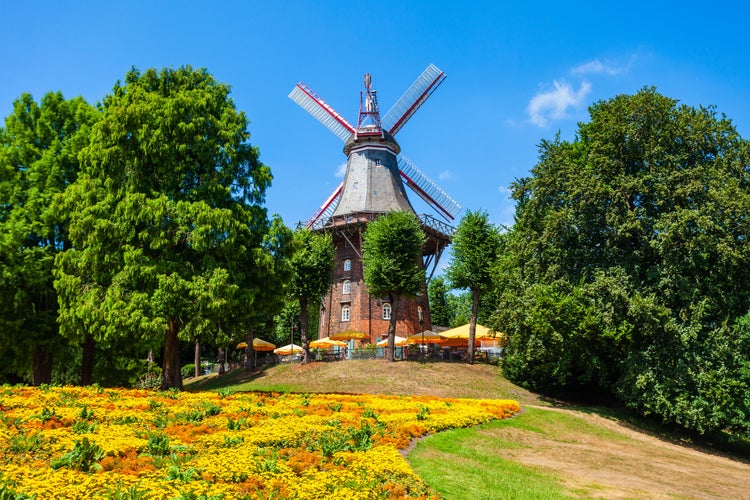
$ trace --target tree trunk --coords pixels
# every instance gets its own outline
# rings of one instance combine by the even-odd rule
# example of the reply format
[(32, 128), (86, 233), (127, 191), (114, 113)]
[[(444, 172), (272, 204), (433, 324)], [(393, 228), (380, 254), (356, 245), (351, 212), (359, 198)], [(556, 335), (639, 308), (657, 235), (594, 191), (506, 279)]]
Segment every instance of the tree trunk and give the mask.
[(165, 334), (164, 357), (162, 371), (162, 383), (159, 389), (164, 390), (175, 388), (182, 390), (182, 382), (179, 361), (179, 351), (178, 328), (176, 320), (173, 318), (168, 319), (168, 329)]
[(200, 367), (201, 359), (200, 341), (197, 338), (195, 342), (194, 355), (194, 375), (197, 379), (201, 374), (201, 365)]
[(245, 365), (247, 370), (251, 370), (255, 369), (256, 365), (255, 360), (255, 352), (253, 348), (254, 332), (254, 328), (250, 327), (247, 334), (246, 340), (247, 346), (245, 350), (245, 357), (246, 355)]
[(303, 353), (302, 364), (306, 364), (311, 361), (309, 349), (308, 326), (309, 321), (308, 308), (308, 302), (307, 298), (299, 298), (300, 310), (300, 328), (301, 332), (300, 335), (301, 345), (303, 349)]
[(391, 306), (391, 315), (389, 323), (387, 347), (386, 350), (386, 362), (395, 362), (395, 338), (397, 318), (400, 296), (397, 294), (388, 293)]
[(94, 364), (95, 342), (91, 335), (86, 335), (84, 341), (81, 345), (82, 349), (82, 356), (81, 375), (80, 382), (82, 386), (90, 386), (93, 382), (93, 368)]
[(473, 297), (469, 328), (469, 340), (466, 361), (469, 364), (473, 364), (475, 360), (475, 339), (477, 318), (479, 303), (479, 290), (472, 290), (472, 299)]
[(51, 351), (40, 348), (35, 348), (32, 354), (32, 375), (33, 385), (36, 386), (43, 384), (50, 384), (51, 382), (52, 367), (53, 355)]
[(225, 349), (223, 348), (219, 348), (218, 353), (217, 359), (218, 367), (218, 375), (224, 375), (226, 372), (225, 368), (226, 360)]

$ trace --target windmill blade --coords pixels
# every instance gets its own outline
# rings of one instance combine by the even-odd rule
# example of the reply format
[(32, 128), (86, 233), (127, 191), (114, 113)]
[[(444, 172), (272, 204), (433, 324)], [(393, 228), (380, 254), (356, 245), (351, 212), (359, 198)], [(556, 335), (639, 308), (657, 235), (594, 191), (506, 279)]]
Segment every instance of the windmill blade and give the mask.
[(386, 114), (382, 120), (383, 127), (391, 134), (395, 135), (427, 99), (433, 93), (446, 77), (445, 73), (431, 63), (405, 93), (401, 97)]
[(309, 113), (344, 142), (356, 131), (353, 126), (349, 123), (331, 107), (302, 82), (299, 82), (291, 92), (288, 97)]
[(407, 185), (426, 202), (449, 220), (453, 220), (462, 209), (461, 205), (457, 202), (434, 182), (428, 177), (403, 155), (399, 155), (397, 159), (401, 176), (405, 180)]
[(320, 227), (330, 218), (338, 204), (337, 202), (340, 198), (343, 186), (343, 182), (338, 185), (338, 186), (311, 217), (305, 222), (305, 227), (312, 229), (316, 229)]

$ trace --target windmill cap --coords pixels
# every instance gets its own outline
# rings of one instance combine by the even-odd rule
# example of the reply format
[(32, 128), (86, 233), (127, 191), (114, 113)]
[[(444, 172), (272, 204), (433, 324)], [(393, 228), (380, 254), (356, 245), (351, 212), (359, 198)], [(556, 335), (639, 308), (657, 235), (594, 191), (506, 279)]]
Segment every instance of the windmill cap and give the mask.
[(367, 126), (359, 129), (348, 138), (343, 149), (344, 153), (348, 156), (353, 148), (369, 143), (389, 147), (397, 156), (400, 152), (400, 147), (392, 134), (383, 129)]

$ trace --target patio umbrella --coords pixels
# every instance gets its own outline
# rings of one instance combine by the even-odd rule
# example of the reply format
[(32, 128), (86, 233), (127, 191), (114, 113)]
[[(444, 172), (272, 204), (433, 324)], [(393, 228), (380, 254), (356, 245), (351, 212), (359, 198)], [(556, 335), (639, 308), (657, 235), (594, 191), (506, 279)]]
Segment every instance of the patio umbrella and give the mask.
[(275, 344), (268, 342), (258, 338), (253, 338), (253, 350), (258, 351), (271, 351), (276, 348)]
[(304, 349), (300, 346), (295, 344), (289, 344), (284, 346), (277, 348), (273, 350), (274, 353), (280, 355), (290, 355), (294, 353), (302, 353)]
[(347, 343), (342, 341), (336, 340), (331, 340), (328, 336), (320, 339), (310, 342), (309, 347), (312, 348), (326, 348), (338, 346), (341, 347), (346, 347)]
[[(447, 338), (441, 345), (443, 347), (460, 347), (467, 348), (469, 342), (468, 338), (455, 337), (451, 338)], [(474, 343), (475, 347), (480, 347), (483, 339), (476, 338)]]
[(420, 333), (414, 334), (408, 337), (407, 338), (407, 344), (441, 344), (445, 341), (445, 337), (440, 334), (427, 330)]
[[(407, 344), (407, 339), (403, 337), (399, 336), (395, 336), (395, 341), (394, 345), (397, 346), (403, 346)], [(378, 344), (375, 344), (380, 347), (384, 347), (387, 346), (388, 339), (386, 338), (376, 343)]]
[(347, 330), (345, 331), (332, 334), (329, 338), (332, 340), (338, 340), (340, 341), (345, 340), (356, 339), (354, 340), (364, 339), (369, 337), (369, 335), (365, 333), (351, 330)]
[[(441, 335), (447, 338), (469, 339), (469, 324), (467, 324), (441, 332)], [(475, 339), (480, 339), (495, 338), (502, 335), (489, 329), (482, 325), (476, 323)]]
[(238, 343), (236, 347), (238, 349), (245, 349), (247, 347), (247, 343), (243, 341), (243, 342)]

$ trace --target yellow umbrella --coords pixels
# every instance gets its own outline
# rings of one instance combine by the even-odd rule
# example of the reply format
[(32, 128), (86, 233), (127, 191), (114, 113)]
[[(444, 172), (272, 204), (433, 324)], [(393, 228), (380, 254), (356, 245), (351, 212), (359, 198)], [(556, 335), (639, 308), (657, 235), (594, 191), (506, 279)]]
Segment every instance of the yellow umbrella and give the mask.
[(300, 346), (295, 344), (289, 344), (284, 346), (277, 348), (273, 350), (274, 353), (280, 355), (289, 355), (295, 353), (302, 353), (304, 349)]
[[(448, 330), (441, 332), (441, 335), (447, 338), (469, 339), (469, 324), (467, 324)], [(500, 337), (503, 335), (493, 331), (482, 325), (478, 324), (477, 323), (475, 333), (475, 339), (483, 339)]]
[(320, 339), (310, 342), (309, 347), (312, 348), (327, 348), (336, 346), (343, 347), (347, 346), (346, 342), (335, 340), (331, 340), (328, 336)]
[(245, 342), (241, 342), (237, 344), (236, 348), (239, 349), (243, 349), (247, 348), (247, 343)]
[(270, 351), (274, 350), (276, 345), (258, 338), (253, 338), (253, 350), (258, 351)]
[(337, 340), (342, 341), (340, 340), (361, 339), (367, 338), (370, 336), (366, 333), (350, 330), (345, 331), (332, 334), (329, 338), (332, 340)]
[(445, 337), (440, 334), (433, 332), (427, 329), (426, 331), (412, 335), (407, 338), (407, 344), (440, 344), (445, 341)]
[[(468, 338), (455, 337), (451, 338), (447, 338), (441, 345), (443, 347), (460, 347), (467, 348), (469, 342)], [(492, 342), (495, 346), (497, 343), (497, 339), (485, 338), (476, 338), (474, 343), (475, 347), (480, 347), (487, 342)]]
[[(397, 346), (403, 346), (407, 344), (407, 339), (403, 337), (399, 336), (395, 336), (395, 341), (394, 345)], [(380, 347), (384, 347), (387, 346), (388, 339), (386, 338), (376, 343), (378, 344), (375, 344)]]

